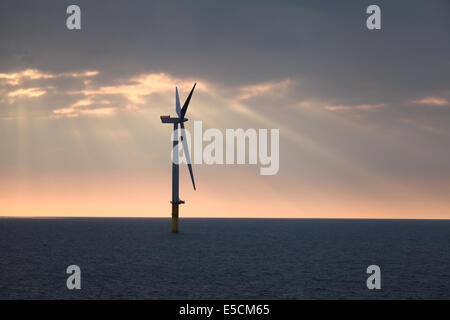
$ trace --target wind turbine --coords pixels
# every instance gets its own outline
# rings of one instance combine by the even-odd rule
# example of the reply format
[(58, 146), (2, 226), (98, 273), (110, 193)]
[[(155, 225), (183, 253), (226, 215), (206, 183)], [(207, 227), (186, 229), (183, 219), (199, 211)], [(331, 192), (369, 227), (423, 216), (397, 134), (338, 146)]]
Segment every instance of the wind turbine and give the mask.
[(162, 123), (173, 123), (173, 128), (174, 132), (173, 137), (173, 148), (172, 171), (172, 232), (177, 233), (178, 231), (178, 221), (179, 213), (178, 209), (179, 205), (185, 202), (179, 199), (179, 173), (178, 156), (179, 158), (178, 149), (178, 124), (181, 128), (181, 139), (183, 146), (183, 151), (185, 155), (188, 167), (194, 190), (196, 190), (188, 146), (184, 130), (184, 122), (188, 121), (188, 118), (184, 118), (194, 90), (197, 83), (195, 83), (182, 108), (180, 108), (180, 104), (178, 90), (176, 87), (176, 112), (179, 117), (160, 116)]

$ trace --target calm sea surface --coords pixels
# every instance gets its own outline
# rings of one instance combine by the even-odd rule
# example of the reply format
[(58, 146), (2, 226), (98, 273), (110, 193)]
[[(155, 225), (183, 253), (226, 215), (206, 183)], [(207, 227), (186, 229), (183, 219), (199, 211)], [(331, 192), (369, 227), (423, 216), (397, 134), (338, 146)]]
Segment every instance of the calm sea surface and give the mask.
[[(16, 219), (2, 218), (0, 222), (0, 299), (265, 299), (450, 299), (450, 221), (360, 220), (271, 219), (180, 219), (180, 234), (170, 234), (170, 219)], [(81, 290), (69, 291), (66, 287), (66, 267), (73, 264), (81, 268)], [(366, 268), (373, 263), (381, 268), (381, 290), (368, 290), (366, 286)]]

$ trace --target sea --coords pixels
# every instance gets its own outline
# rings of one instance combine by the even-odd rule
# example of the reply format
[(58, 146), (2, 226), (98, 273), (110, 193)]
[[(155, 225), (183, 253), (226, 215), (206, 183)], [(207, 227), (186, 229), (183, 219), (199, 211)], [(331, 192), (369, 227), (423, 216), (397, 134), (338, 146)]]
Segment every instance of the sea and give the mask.
[[(170, 218), (0, 218), (0, 299), (404, 299), (450, 299), (450, 220), (373, 220), (333, 219), (226, 219), (180, 218), (180, 233), (172, 235)], [(74, 264), (80, 268), (80, 290), (67, 289), (67, 268)], [(380, 268), (380, 289), (369, 290), (367, 286), (367, 268), (373, 264)]]

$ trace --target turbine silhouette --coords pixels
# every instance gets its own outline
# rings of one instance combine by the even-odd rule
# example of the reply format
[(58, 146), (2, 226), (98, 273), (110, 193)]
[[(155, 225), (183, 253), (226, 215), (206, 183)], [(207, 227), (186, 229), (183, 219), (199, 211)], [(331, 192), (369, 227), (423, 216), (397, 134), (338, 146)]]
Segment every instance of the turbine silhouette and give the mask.
[(173, 148), (172, 173), (172, 232), (176, 233), (178, 232), (179, 204), (183, 204), (185, 202), (179, 199), (179, 173), (178, 156), (179, 158), (178, 149), (178, 124), (181, 128), (181, 139), (183, 147), (183, 151), (185, 155), (188, 167), (194, 190), (196, 190), (188, 146), (184, 130), (184, 122), (189, 121), (185, 116), (186, 112), (196, 85), (195, 83), (188, 96), (182, 108), (180, 108), (180, 104), (178, 90), (176, 87), (176, 112), (179, 117), (171, 117), (168, 115), (160, 116), (162, 123), (173, 123)]

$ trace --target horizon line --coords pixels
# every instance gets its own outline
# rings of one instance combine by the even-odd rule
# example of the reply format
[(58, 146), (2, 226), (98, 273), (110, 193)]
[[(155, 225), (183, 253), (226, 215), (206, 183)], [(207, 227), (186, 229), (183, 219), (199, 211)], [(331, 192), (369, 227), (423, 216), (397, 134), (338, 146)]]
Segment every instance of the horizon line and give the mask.
[[(256, 219), (268, 219), (266, 220), (273, 219), (298, 220), (302, 219), (307, 220), (406, 220), (429, 221), (450, 221), (450, 218), (382, 218), (360, 217), (352, 218), (354, 217), (344, 217), (340, 218), (334, 217), (184, 217), (181, 219)], [(161, 216), (148, 217), (144, 216), (1, 216), (0, 214), (0, 219), (171, 219), (171, 217)]]

